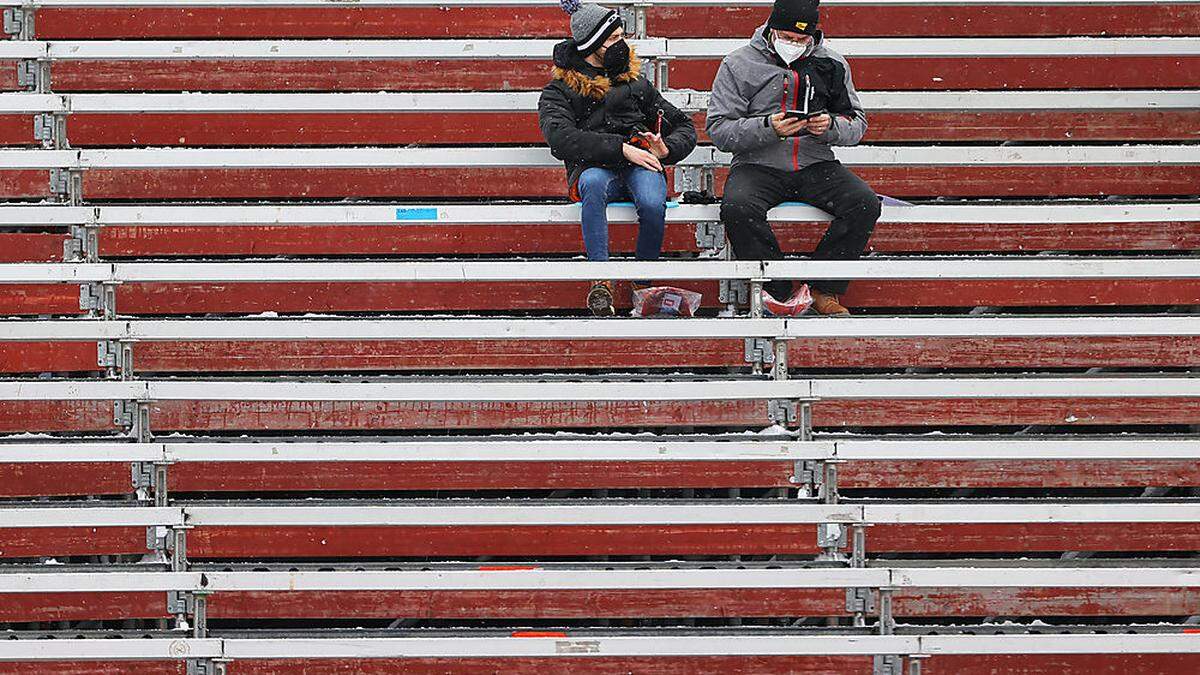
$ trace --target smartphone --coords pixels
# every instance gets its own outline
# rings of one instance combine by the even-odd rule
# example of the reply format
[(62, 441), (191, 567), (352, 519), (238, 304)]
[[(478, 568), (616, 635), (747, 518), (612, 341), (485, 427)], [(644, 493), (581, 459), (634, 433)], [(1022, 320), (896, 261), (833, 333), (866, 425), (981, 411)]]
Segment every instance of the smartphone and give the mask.
[(817, 116), (822, 115), (827, 113), (827, 111), (823, 109), (806, 113), (801, 110), (786, 110), (784, 114), (786, 118), (803, 119), (810, 119)]

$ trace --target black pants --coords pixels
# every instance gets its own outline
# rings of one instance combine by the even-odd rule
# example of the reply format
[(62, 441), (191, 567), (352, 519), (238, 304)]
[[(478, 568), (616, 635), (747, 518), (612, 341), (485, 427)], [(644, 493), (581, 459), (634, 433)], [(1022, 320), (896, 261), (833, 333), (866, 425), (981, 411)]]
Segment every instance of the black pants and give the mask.
[[(838, 161), (813, 164), (797, 172), (787, 172), (760, 165), (743, 164), (732, 167), (726, 186), (720, 212), (735, 257), (739, 259), (776, 260), (785, 258), (777, 239), (767, 220), (767, 211), (787, 201), (800, 201), (829, 212), (834, 218), (811, 257), (815, 260), (857, 260), (864, 250), (881, 212), (880, 200), (867, 184)], [(792, 281), (778, 280), (766, 283), (766, 289), (775, 299), (784, 300), (792, 293)], [(810, 287), (831, 294), (845, 293), (848, 281), (820, 280), (810, 283)]]

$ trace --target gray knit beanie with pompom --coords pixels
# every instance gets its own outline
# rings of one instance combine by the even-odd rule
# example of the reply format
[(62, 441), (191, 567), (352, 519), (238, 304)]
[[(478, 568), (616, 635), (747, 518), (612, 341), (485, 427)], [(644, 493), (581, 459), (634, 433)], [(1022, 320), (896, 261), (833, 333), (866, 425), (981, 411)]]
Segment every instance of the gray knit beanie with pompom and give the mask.
[(623, 22), (616, 10), (605, 8), (595, 4), (583, 3), (578, 0), (560, 0), (561, 7), (571, 16), (570, 21), (572, 38), (576, 44), (576, 49), (584, 56), (594, 53)]

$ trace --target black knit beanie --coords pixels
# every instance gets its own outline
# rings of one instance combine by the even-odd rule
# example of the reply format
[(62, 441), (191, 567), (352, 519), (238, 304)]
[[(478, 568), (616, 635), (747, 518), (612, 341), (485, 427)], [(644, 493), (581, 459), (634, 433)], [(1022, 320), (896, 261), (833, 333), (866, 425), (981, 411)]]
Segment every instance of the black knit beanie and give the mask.
[(814, 35), (818, 32), (819, 10), (819, 0), (775, 0), (772, 12), (767, 24), (768, 28), (773, 29)]

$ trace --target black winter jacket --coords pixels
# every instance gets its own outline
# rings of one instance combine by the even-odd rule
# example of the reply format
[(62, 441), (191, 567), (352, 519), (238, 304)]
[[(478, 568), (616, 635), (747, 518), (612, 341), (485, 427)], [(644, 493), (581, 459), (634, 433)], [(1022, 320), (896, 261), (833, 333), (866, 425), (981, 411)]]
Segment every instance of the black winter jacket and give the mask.
[(654, 130), (661, 109), (663, 116), (661, 134), (670, 154), (660, 161), (665, 165), (676, 163), (688, 156), (696, 146), (696, 132), (691, 118), (662, 97), (658, 90), (641, 75), (641, 60), (632, 52), (629, 70), (613, 82), (599, 69), (586, 62), (577, 52), (573, 41), (567, 40), (555, 46), (553, 79), (542, 91), (539, 102), (539, 121), (542, 133), (555, 157), (565, 162), (572, 197), (579, 177), (586, 168), (597, 167), (620, 169), (631, 165), (624, 157), (622, 146), (637, 132)]

